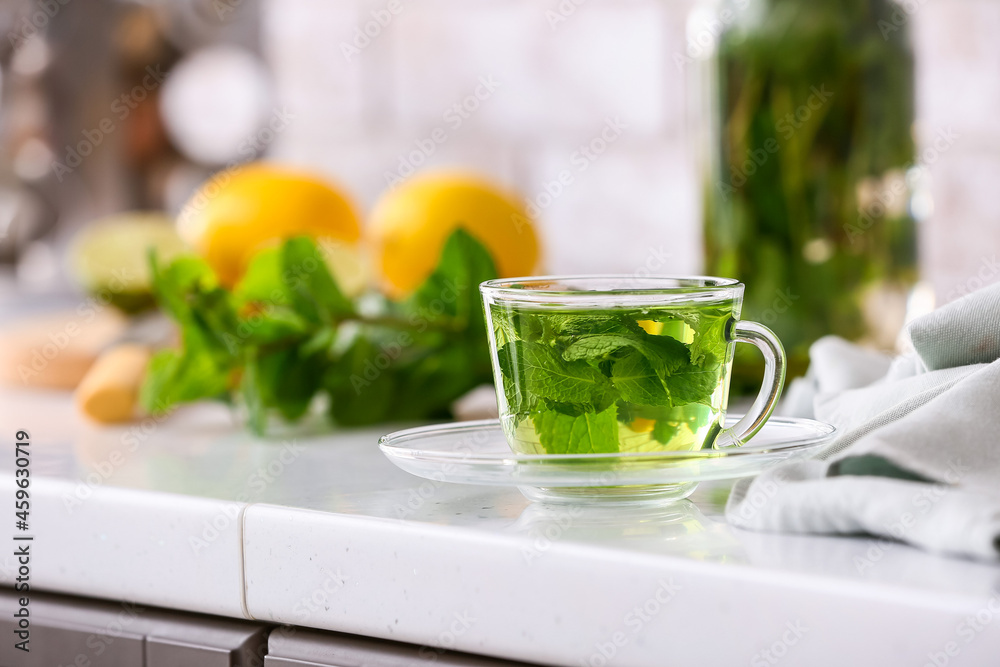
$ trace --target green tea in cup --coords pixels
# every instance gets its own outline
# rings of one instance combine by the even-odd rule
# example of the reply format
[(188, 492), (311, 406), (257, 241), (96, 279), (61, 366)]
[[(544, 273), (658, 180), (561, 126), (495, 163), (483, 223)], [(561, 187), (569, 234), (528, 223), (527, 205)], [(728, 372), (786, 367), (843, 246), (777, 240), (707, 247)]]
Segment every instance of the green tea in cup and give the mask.
[[(730, 279), (611, 276), (551, 277), (488, 281), (481, 286), (487, 316), (501, 424), (511, 448), (521, 454), (607, 454), (631, 452), (684, 451), (741, 444), (760, 429), (776, 403), (784, 377), (784, 354), (775, 336), (762, 325), (739, 320), (744, 285)], [(724, 429), (733, 347), (738, 340), (758, 345), (768, 362), (764, 386), (751, 412), (730, 431)]]

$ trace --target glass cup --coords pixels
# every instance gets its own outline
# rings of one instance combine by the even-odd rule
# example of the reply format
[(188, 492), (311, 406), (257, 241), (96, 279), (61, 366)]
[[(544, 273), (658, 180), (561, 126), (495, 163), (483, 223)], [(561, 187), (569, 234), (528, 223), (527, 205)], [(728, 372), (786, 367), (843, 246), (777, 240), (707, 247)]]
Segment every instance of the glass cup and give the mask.
[[(780, 395), (785, 375), (785, 355), (781, 343), (769, 329), (758, 323), (739, 320), (744, 286), (736, 280), (710, 277), (639, 277), (624, 275), (539, 277), (493, 280), (479, 285), (485, 306), (501, 425), (513, 451), (524, 454), (562, 454), (679, 451), (739, 446), (755, 435), (769, 418)], [(751, 343), (763, 353), (765, 364), (763, 384), (751, 410), (730, 429), (723, 428), (735, 342)]]

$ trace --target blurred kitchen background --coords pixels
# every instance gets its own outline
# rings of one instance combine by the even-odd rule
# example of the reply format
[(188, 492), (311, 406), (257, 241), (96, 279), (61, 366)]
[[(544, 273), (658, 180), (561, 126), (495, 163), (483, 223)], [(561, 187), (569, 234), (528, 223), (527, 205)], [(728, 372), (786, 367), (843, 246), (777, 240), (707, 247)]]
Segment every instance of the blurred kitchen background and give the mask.
[[(164, 208), (173, 214), (213, 171), (259, 157), (320, 169), (368, 208), (385, 188), (428, 166), (471, 168), (524, 195), (544, 241), (545, 268), (552, 272), (698, 272), (703, 268), (701, 196), (694, 138), (702, 114), (692, 97), (691, 3), (686, 0), (186, 0), (133, 2), (104, 0), (4, 0), (0, 8), (2, 83), (0, 106), (0, 267), (4, 295), (67, 290), (63, 248), (75, 229), (98, 217), (126, 209)], [(918, 150), (930, 146), (943, 131), (956, 139), (925, 164), (929, 177), (919, 199), (920, 272), (940, 304), (1000, 276), (994, 253), (1000, 242), (1000, 208), (995, 199), (1000, 178), (1000, 4), (994, 0), (908, 0), (904, 17), (915, 46)]]

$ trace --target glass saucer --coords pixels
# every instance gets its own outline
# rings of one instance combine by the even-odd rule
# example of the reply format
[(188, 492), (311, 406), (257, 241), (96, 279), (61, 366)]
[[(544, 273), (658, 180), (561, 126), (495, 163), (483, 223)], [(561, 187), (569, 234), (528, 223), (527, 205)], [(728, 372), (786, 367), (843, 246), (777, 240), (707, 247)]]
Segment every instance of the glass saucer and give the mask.
[[(511, 452), (498, 420), (462, 422), (412, 428), (391, 433), (380, 439), (379, 448), (395, 465), (416, 476), (443, 482), (516, 487), (530, 500), (550, 502), (645, 504), (679, 500), (688, 496), (700, 481), (716, 480), (752, 476), (779, 464), (813, 457), (832, 440), (836, 428), (828, 424), (808, 419), (772, 417), (754, 438), (741, 447), (687, 451), (636, 452), (613, 454), (524, 455)], [(736, 424), (740, 415), (729, 415), (726, 426)]]

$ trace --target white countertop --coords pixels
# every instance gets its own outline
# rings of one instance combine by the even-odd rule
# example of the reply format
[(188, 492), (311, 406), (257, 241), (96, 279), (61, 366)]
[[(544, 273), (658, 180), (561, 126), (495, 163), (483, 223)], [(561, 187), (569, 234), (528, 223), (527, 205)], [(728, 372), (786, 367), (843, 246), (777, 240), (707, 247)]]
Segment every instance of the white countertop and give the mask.
[[(996, 665), (1000, 637), (1000, 567), (927, 555), (904, 545), (869, 539), (754, 534), (729, 528), (718, 515), (727, 485), (702, 485), (689, 501), (657, 510), (583, 510), (530, 504), (515, 490), (436, 483), (409, 476), (391, 465), (376, 448), (381, 429), (308, 436), (306, 428), (268, 441), (255, 440), (235, 425), (225, 407), (208, 405), (186, 408), (166, 420), (114, 428), (94, 428), (75, 415), (67, 394), (0, 393), (0, 425), (8, 452), (0, 461), (0, 507), (7, 507), (13, 537), (13, 437), (19, 428), (32, 436), (31, 584), (40, 589), (348, 632), (566, 667), (705, 665)], [(0, 581), (10, 584), (18, 574), (11, 548), (0, 564)]]

